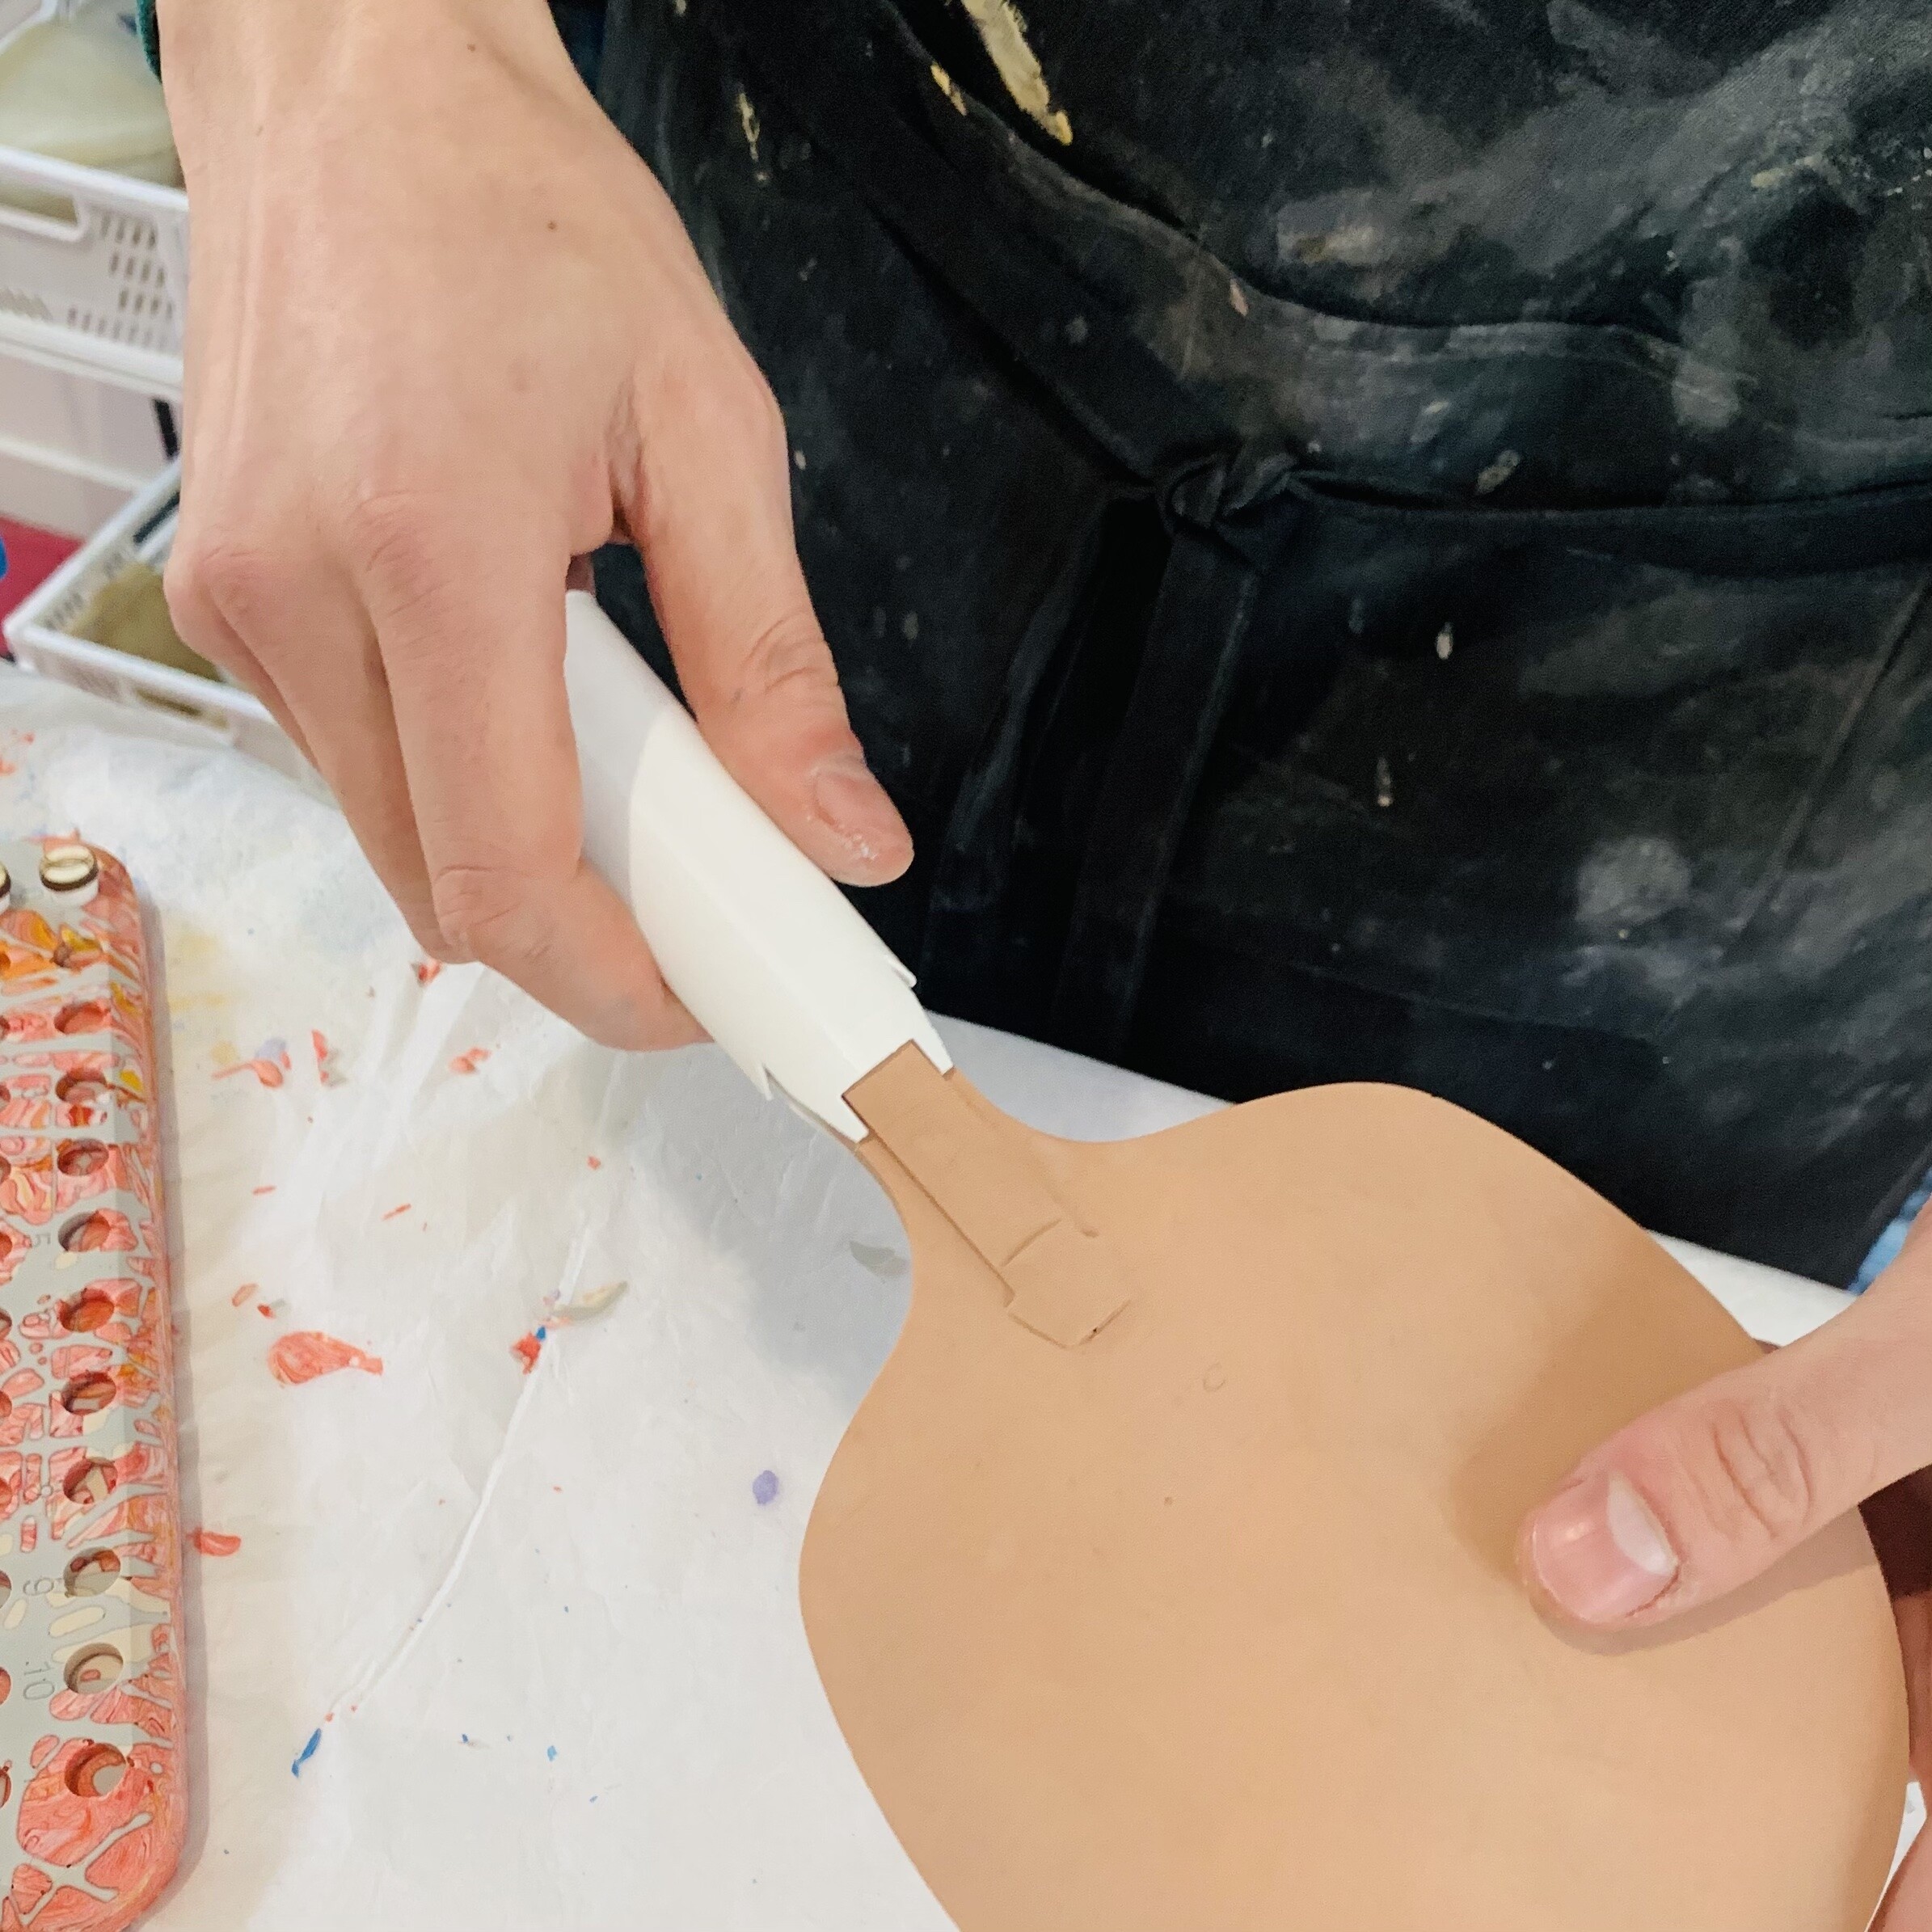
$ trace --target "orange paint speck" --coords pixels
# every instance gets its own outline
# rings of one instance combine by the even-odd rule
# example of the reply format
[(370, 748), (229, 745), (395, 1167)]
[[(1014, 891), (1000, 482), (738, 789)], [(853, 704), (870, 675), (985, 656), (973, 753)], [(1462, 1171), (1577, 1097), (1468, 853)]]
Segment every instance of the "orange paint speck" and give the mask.
[(424, 986), (429, 985), (439, 976), (443, 968), (441, 962), (426, 960), (415, 963), (413, 969), (419, 985)]
[(259, 1284), (251, 1282), (244, 1282), (236, 1289), (231, 1297), (231, 1306), (238, 1307), (252, 1296), (259, 1293)]
[(273, 1183), (255, 1187), (252, 1192), (255, 1196), (262, 1196), (272, 1194), (276, 1191)]
[(323, 1033), (318, 1030), (312, 1030), (310, 1038), (319, 1081), (324, 1086), (343, 1084), (343, 1077), (335, 1068), (334, 1052)]
[(198, 1552), (205, 1557), (225, 1558), (238, 1553), (242, 1546), (242, 1538), (238, 1536), (200, 1528), (192, 1532), (190, 1540)]
[(512, 1345), (510, 1352), (523, 1363), (523, 1373), (528, 1375), (533, 1371), (541, 1354), (542, 1343), (534, 1333), (527, 1333)]
[(470, 1074), (477, 1072), (481, 1064), (490, 1057), (490, 1049), (479, 1047), (471, 1048), (453, 1058), (449, 1063), (450, 1071), (460, 1074)]
[(270, 1304), (259, 1302), (256, 1306), (258, 1314), (265, 1318), (273, 1318), (273, 1310)]
[(602, 1163), (599, 1158), (591, 1154), (588, 1158), (588, 1165), (593, 1171), (601, 1170)]
[(409, 1212), (411, 1205), (410, 1202), (404, 1202), (384, 1213), (381, 1217), (385, 1221), (393, 1220)]
[(321, 1331), (296, 1331), (280, 1338), (268, 1350), (268, 1360), (271, 1373), (285, 1386), (296, 1386), (340, 1370), (353, 1368), (378, 1377), (385, 1372), (382, 1360)]

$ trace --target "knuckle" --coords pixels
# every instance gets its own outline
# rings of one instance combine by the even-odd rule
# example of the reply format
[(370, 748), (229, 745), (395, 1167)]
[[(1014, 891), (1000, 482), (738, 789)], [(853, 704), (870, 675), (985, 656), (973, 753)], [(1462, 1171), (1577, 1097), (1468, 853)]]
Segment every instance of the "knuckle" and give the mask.
[(452, 863), (437, 871), (431, 881), (432, 901), (437, 924), (445, 939), (453, 945), (494, 964), (514, 964), (521, 967), (540, 962), (547, 948), (541, 928), (529, 916), (534, 895), (531, 880), (508, 867)]
[(164, 597), (175, 628), (183, 639), (206, 654), (206, 642), (217, 627), (213, 621), (211, 603), (196, 559), (178, 542), (165, 567), (162, 579)]
[(705, 411), (723, 434), (768, 461), (783, 465), (788, 437), (783, 414), (773, 390), (749, 353), (734, 341), (731, 353), (712, 374), (705, 400)]
[(745, 434), (781, 463), (786, 458), (788, 433), (783, 412), (769, 383), (755, 367), (750, 368), (744, 382), (740, 406)]
[(412, 487), (363, 490), (348, 500), (339, 525), (350, 575), (369, 589), (369, 607), (389, 652), (404, 638), (412, 660), (455, 669), (472, 640), (449, 629), (449, 620), (461, 603), (461, 544), (452, 546), (449, 500)]
[(343, 513), (343, 533), (354, 559), (370, 572), (405, 582), (419, 580), (431, 552), (432, 501), (422, 492), (407, 488), (370, 487), (356, 491), (349, 499)]
[(1814, 1521), (1822, 1490), (1820, 1452), (1811, 1432), (1781, 1403), (1756, 1398), (1721, 1402), (1709, 1418), (1709, 1436), (1717, 1489), (1712, 1512), (1718, 1527), (1731, 1533), (1754, 1536), (1781, 1545), (1803, 1532)]
[(733, 702), (782, 697), (807, 701), (837, 692), (838, 684), (833, 662), (820, 630), (810, 611), (793, 607), (765, 624), (753, 634), (744, 651)]
[(220, 617), (244, 631), (275, 601), (284, 574), (271, 548), (235, 529), (217, 525), (178, 541), (164, 575), (164, 590), (172, 614), (193, 632), (205, 633), (217, 627)]

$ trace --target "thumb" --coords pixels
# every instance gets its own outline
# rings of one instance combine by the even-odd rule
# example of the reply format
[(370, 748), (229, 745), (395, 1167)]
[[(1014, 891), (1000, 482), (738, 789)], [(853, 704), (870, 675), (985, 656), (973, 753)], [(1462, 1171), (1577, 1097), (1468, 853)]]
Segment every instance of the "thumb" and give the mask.
[(833, 657), (815, 615), (795, 546), (783, 420), (749, 358), (736, 344), (715, 363), (698, 410), (684, 421), (685, 395), (661, 397), (651, 436), (637, 449), (639, 474), (624, 508), (643, 559), (655, 607), (683, 689), (705, 737), (735, 778), (789, 836), (825, 871), (847, 884), (880, 884), (901, 875), (912, 859), (911, 840), (895, 807), (870, 770), (848, 716)]
[(1932, 1460), (1932, 1246), (1921, 1242), (1855, 1305), (1803, 1341), (1668, 1402), (1594, 1449), (1524, 1525), (1517, 1554), (1526, 1582), (1559, 1612), (1584, 1625), (1614, 1628), (1658, 1622), (1740, 1588), (1864, 1499)]

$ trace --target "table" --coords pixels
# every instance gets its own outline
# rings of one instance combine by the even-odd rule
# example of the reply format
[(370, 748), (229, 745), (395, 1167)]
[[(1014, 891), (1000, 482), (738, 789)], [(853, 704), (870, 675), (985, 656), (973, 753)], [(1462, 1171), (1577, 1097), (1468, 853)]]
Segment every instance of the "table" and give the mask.
[[(795, 1601), (798, 1550), (816, 1483), (901, 1319), (909, 1289), (905, 1242), (885, 1200), (857, 1163), (780, 1106), (762, 1103), (714, 1049), (643, 1059), (599, 1050), (479, 968), (428, 972), (335, 812), (183, 724), (115, 711), (67, 689), (0, 671), (0, 825), (84, 836), (126, 859), (154, 909), (165, 944), (185, 1522), (241, 1542), (232, 1555), (190, 1555), (188, 1601), (196, 1804), (183, 1877), (151, 1922), (156, 1932), (943, 1932), (947, 1924), (870, 1801), (817, 1687)], [(1150, 1132), (1211, 1102), (981, 1028), (946, 1027), (960, 1063), (1001, 1104), (1051, 1130), (1094, 1137)], [(1757, 1333), (1782, 1341), (1837, 1309), (1843, 1297), (1740, 1263), (1692, 1259)], [(285, 1386), (268, 1367), (277, 1338), (315, 1331), (380, 1362)]]

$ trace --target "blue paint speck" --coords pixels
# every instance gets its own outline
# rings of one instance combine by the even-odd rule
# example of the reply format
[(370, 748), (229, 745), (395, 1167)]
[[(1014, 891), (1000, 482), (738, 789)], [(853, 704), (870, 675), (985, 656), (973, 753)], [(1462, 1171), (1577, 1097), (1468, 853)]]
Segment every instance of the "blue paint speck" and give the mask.
[(759, 1507), (768, 1506), (776, 1499), (779, 1490), (779, 1480), (775, 1472), (768, 1469), (760, 1472), (754, 1479), (752, 1487), (754, 1500)]
[(540, 1325), (534, 1330), (534, 1337), (540, 1344), (547, 1339), (547, 1327)]
[(548, 1761), (555, 1762), (558, 1755), (557, 1748), (553, 1744), (546, 1748), (546, 1757)]
[(292, 1775), (299, 1778), (302, 1766), (315, 1755), (322, 1741), (322, 1731), (318, 1727), (314, 1732), (292, 1765)]

